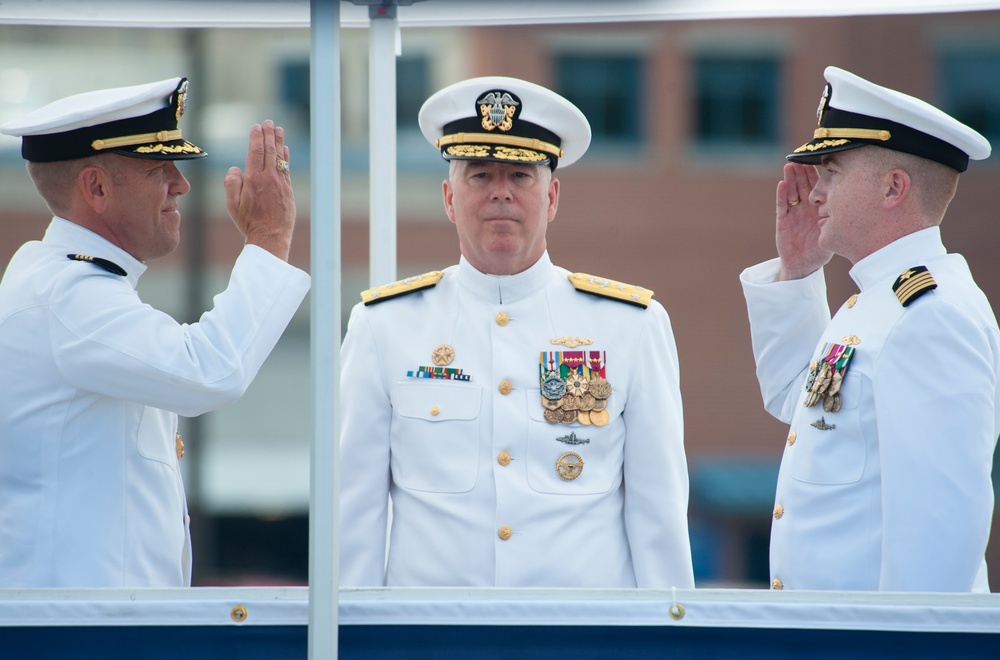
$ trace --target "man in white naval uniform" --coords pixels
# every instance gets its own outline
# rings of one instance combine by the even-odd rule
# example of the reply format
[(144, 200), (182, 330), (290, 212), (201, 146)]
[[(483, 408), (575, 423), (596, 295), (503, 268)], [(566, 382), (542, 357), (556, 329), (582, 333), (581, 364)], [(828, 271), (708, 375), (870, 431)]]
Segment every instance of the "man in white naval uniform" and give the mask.
[[(341, 584), (423, 586), (694, 587), (687, 522), (688, 487), (676, 349), (668, 316), (647, 290), (557, 268), (549, 259), (544, 235), (558, 208), (559, 183), (552, 170), (578, 160), (590, 143), (590, 125), (577, 107), (547, 89), (515, 78), (493, 77), (467, 80), (441, 90), (427, 101), (418, 116), (424, 134), (451, 164), (443, 192), (446, 213), (457, 229), (462, 256), (459, 265), (364, 292), (352, 315), (342, 351), (341, 528)], [(386, 562), (387, 498), (392, 495), (391, 531)]]
[(234, 266), (229, 286), (196, 324), (182, 324), (141, 302), (134, 288), (148, 261), (167, 254), (178, 245), (180, 217), (176, 199), (191, 188), (173, 161), (204, 156), (202, 149), (184, 140), (177, 126), (184, 107), (188, 81), (178, 78), (145, 85), (92, 92), (60, 100), (0, 128), (6, 134), (22, 136), (22, 150), (32, 181), (55, 216), (41, 241), (26, 242), (11, 259), (0, 288), (0, 587), (174, 587), (190, 585), (190, 542), (186, 502), (179, 464), (184, 449), (177, 431), (177, 415), (196, 416), (238, 399), (247, 388), (310, 288), (308, 275), (287, 263), (296, 213), (282, 130), (269, 121), (252, 127), (245, 171), (232, 167), (225, 178), (227, 209), (247, 243)]
[[(776, 193), (778, 258), (745, 270), (741, 278), (748, 306), (759, 381), (767, 411), (790, 424), (779, 474), (771, 532), (770, 565), (772, 588), (907, 591), (987, 592), (985, 554), (993, 511), (991, 463), (1000, 424), (1000, 334), (990, 306), (961, 255), (947, 253), (938, 228), (969, 160), (989, 157), (990, 145), (979, 133), (920, 100), (871, 83), (841, 69), (829, 67), (815, 138), (790, 155)], [(834, 253), (852, 261), (851, 276), (859, 288), (830, 318), (823, 269)]]

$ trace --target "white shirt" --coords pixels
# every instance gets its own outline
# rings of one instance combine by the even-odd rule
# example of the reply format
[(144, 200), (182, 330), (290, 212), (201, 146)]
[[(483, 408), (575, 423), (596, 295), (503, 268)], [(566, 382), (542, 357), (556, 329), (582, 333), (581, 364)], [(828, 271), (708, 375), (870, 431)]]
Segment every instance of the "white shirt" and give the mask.
[[(353, 310), (342, 351), (341, 526), (341, 585), (463, 586), (694, 587), (687, 524), (688, 485), (676, 349), (668, 316), (658, 302), (643, 308), (575, 291), (564, 270), (551, 265), (547, 253), (527, 271), (507, 278), (478, 273), (466, 260), (449, 268), (435, 287)], [(601, 351), (606, 357), (606, 378), (614, 390), (607, 402), (609, 420), (606, 426), (550, 424), (543, 419), (540, 367), (542, 351)], [(460, 368), (470, 381), (407, 377), (407, 373), (431, 366), (434, 349), (445, 344), (455, 352), (450, 368)], [(557, 474), (557, 462), (571, 452), (584, 460), (578, 477), (567, 481)], [(392, 495), (392, 529), (386, 564), (387, 496)], [(574, 349), (551, 341), (575, 337), (593, 342)]]
[[(1000, 335), (993, 312), (961, 256), (946, 253), (937, 227), (910, 234), (856, 263), (850, 274), (861, 290), (830, 319), (822, 270), (797, 281), (776, 282), (777, 259), (749, 268), (740, 276), (748, 306), (759, 381), (767, 411), (791, 425), (779, 473), (770, 550), (772, 586), (779, 588), (908, 591), (988, 592), (984, 555), (993, 512), (992, 457), (1000, 425)], [(824, 412), (822, 404), (806, 408), (804, 387), (810, 364), (822, 358), (826, 344), (852, 345), (855, 350), (842, 383), (840, 412)], [(903, 307), (891, 287), (904, 270), (924, 265), (939, 286)]]
[[(0, 557), (0, 587), (183, 586), (190, 585), (190, 545), (185, 497), (175, 444), (178, 414), (193, 417), (235, 400), (245, 391), (309, 289), (309, 276), (256, 246), (246, 246), (235, 265), (228, 289), (215, 298), (215, 307), (194, 324), (183, 324), (141, 302), (134, 288), (146, 266), (103, 238), (65, 219), (54, 218), (42, 241), (27, 242), (13, 257), (0, 284)], [(115, 275), (91, 263), (67, 259), (69, 253), (105, 258), (126, 270), (127, 276)]]

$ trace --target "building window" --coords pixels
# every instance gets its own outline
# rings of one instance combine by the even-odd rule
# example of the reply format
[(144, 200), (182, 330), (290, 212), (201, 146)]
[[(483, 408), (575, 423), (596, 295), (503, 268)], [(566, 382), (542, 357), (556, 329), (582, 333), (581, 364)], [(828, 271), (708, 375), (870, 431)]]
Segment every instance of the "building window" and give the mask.
[(994, 144), (1000, 141), (1000, 50), (992, 51), (959, 53), (955, 52), (943, 54), (940, 58), (939, 77), (940, 102), (943, 110), (981, 133)]
[(421, 107), (430, 94), (429, 89), (430, 63), (425, 55), (399, 57), (396, 61), (396, 96), (397, 130), (418, 130), (418, 114)]
[(296, 60), (283, 63), (280, 67), (279, 73), (280, 95), (281, 101), (294, 115), (297, 121), (301, 122), (302, 126), (308, 127), (310, 114), (310, 72), (308, 60)]
[(779, 65), (777, 59), (769, 56), (713, 56), (697, 56), (694, 67), (696, 140), (701, 147), (773, 147), (779, 142), (778, 100), (782, 97), (779, 88)]
[(632, 146), (640, 141), (642, 130), (642, 99), (643, 62), (637, 55), (599, 55), (567, 54), (556, 57), (556, 90), (574, 104), (586, 115), (592, 130), (592, 144), (595, 148), (623, 146)]

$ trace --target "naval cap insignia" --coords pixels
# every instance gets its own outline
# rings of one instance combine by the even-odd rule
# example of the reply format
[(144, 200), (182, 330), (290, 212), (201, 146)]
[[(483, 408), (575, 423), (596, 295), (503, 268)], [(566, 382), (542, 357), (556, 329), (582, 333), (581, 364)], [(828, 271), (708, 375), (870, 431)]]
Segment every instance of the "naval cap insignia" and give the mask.
[(828, 83), (824, 88), (817, 110), (817, 125), (822, 126), (822, 118), (830, 95), (831, 85)]
[(178, 122), (185, 112), (189, 85), (187, 79), (184, 79), (177, 90), (175, 118)]
[(483, 128), (487, 131), (491, 131), (497, 128), (502, 132), (511, 130), (515, 113), (520, 103), (511, 93), (503, 90), (496, 90), (485, 94), (476, 102), (483, 117), (481, 122)]

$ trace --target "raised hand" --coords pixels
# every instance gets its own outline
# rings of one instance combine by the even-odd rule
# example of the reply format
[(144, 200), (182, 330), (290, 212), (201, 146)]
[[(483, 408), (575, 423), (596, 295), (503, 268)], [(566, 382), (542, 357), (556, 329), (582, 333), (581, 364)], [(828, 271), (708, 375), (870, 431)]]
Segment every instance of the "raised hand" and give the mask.
[(815, 166), (792, 163), (784, 165), (783, 180), (776, 185), (776, 244), (781, 263), (777, 281), (799, 279), (813, 273), (831, 260), (833, 252), (820, 246), (819, 210), (817, 205), (810, 202), (809, 196), (818, 179)]
[(295, 221), (296, 211), (288, 164), (290, 156), (289, 149), (284, 143), (284, 131), (270, 120), (251, 126), (245, 171), (234, 166), (229, 169), (224, 180), (227, 211), (248, 244), (255, 244), (287, 262)]

